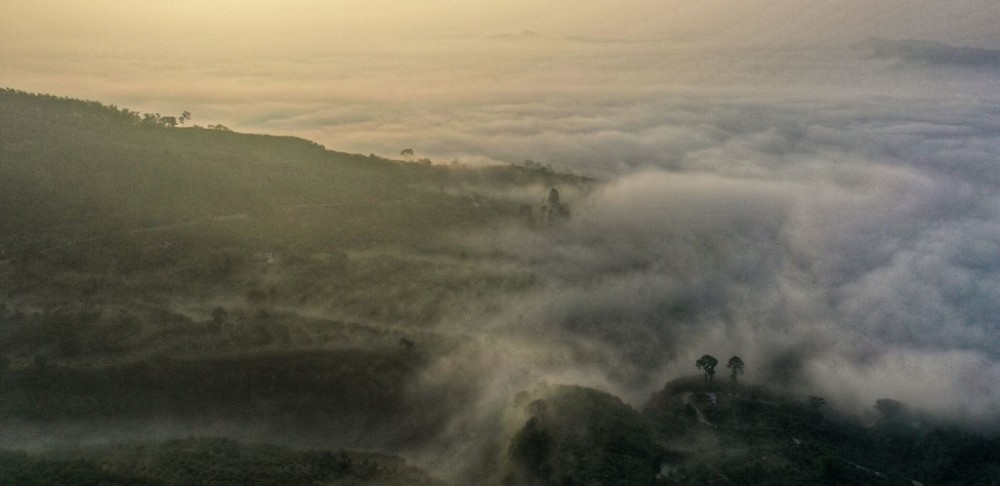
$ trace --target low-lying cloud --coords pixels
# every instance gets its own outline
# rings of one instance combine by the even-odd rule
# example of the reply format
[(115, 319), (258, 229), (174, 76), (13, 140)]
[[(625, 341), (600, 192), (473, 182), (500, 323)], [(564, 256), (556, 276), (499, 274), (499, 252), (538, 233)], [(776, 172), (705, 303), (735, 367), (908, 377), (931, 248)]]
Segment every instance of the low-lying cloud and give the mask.
[(859, 44), (859, 48), (870, 49), (872, 56), (899, 59), (905, 61), (932, 64), (963, 66), (979, 66), (995, 69), (1000, 68), (1000, 50), (952, 45), (941, 42), (909, 39), (903, 40), (893, 40), (873, 38)]
[[(998, 380), (1000, 328), (1000, 201), (994, 172), (1000, 156), (1000, 136), (992, 128), (996, 99), (961, 100), (942, 93), (933, 105), (921, 96), (886, 99), (834, 95), (826, 99), (818, 91), (812, 100), (775, 99), (765, 103), (744, 99), (673, 100), (656, 104), (664, 127), (644, 140), (661, 145), (638, 158), (643, 163), (617, 165), (621, 173), (591, 195), (572, 200), (574, 218), (562, 226), (539, 231), (516, 227), (470, 244), (506, 254), (538, 276), (539, 287), (520, 295), (499, 296), (502, 306), (474, 319), (488, 332), (532, 337), (537, 345), (578, 347), (579, 355), (563, 366), (592, 365), (590, 383), (618, 392), (638, 403), (670, 377), (694, 373), (693, 361), (706, 351), (721, 357), (739, 353), (748, 362), (748, 379), (785, 384), (809, 393), (826, 394), (846, 408), (862, 411), (879, 397), (895, 397), (941, 416), (996, 426), (1000, 398), (990, 384)], [(612, 155), (642, 148), (642, 127), (580, 141)], [(534, 370), (534, 379), (560, 370), (549, 363)]]

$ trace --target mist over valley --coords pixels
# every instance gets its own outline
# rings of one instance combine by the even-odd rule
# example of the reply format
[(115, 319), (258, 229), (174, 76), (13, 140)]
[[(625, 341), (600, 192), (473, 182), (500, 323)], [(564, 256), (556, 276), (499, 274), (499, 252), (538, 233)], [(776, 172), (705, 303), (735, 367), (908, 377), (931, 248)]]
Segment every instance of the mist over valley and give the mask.
[[(0, 7), (0, 56), (0, 252), (0, 482), (99, 484), (995, 484), (1000, 478), (1000, 119), (995, 2), (835, 3), (755, 1), (739, 6), (640, 1), (628, 7), (508, 4), (369, 6), (344, 13), (348, 2), (300, 2), (294, 10), (249, 12), (228, 24), (211, 21), (242, 10), (228, 2), (204, 7), (101, 1), (57, 15), (17, 2)], [(187, 36), (138, 29), (187, 26)], [(14, 17), (45, 27), (35, 33)], [(110, 22), (134, 18), (135, 29)]]

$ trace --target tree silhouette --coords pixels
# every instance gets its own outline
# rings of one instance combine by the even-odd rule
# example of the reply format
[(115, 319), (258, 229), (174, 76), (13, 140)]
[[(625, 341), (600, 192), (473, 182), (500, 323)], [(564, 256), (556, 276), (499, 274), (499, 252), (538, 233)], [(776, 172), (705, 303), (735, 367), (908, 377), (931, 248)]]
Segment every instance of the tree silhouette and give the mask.
[(407, 157), (413, 157), (414, 155), (414, 150), (411, 148), (405, 148), (407, 149), (403, 149), (400, 153), (400, 156)]
[(706, 354), (696, 361), (696, 368), (705, 370), (705, 382), (711, 382), (714, 380), (715, 368), (718, 363), (717, 359), (710, 355)]
[(739, 357), (734, 355), (730, 359), (727, 365), (728, 368), (731, 368), (731, 380), (735, 383), (737, 380), (737, 375), (743, 373), (744, 368), (744, 364), (743, 360)]
[(551, 188), (545, 201), (547, 205), (543, 205), (540, 209), (540, 216), (550, 223), (554, 223), (562, 219), (568, 218), (570, 214), (569, 207), (561, 202), (559, 191), (555, 187)]
[(556, 206), (560, 204), (560, 196), (558, 190), (554, 187), (550, 189), (547, 200), (550, 206)]

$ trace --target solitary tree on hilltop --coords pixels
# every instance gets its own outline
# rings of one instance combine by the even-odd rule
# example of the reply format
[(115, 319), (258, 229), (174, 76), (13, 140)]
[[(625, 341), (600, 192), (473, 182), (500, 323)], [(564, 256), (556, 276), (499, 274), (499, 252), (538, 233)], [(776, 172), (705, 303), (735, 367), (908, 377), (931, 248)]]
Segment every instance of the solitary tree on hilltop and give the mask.
[(727, 365), (728, 368), (731, 368), (731, 379), (734, 383), (737, 382), (737, 375), (743, 373), (744, 367), (744, 363), (742, 359), (737, 356), (732, 356)]
[(705, 382), (711, 382), (714, 380), (715, 368), (718, 363), (717, 359), (710, 355), (706, 354), (696, 361), (696, 368), (705, 370)]
[(547, 199), (549, 206), (556, 206), (560, 204), (560, 195), (557, 189), (554, 187), (550, 189), (549, 194)]
[(561, 202), (559, 191), (554, 187), (550, 189), (548, 196), (545, 201), (547, 205), (543, 205), (540, 209), (541, 216), (551, 223), (567, 219), (570, 215), (569, 207)]

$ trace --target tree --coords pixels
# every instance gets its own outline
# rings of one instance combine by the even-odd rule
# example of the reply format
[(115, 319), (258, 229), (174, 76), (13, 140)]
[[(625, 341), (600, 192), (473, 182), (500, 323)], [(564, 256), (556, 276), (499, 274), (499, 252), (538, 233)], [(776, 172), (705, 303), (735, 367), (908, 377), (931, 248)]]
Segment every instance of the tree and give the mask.
[(734, 383), (737, 382), (737, 375), (744, 373), (744, 364), (743, 360), (739, 357), (734, 355), (730, 359), (727, 365), (728, 368), (731, 368), (731, 379)]
[(191, 119), (192, 115), (189, 111), (183, 111), (181, 115), (177, 120), (178, 123), (182, 125), (187, 121)]
[(414, 156), (414, 150), (411, 148), (405, 148), (407, 149), (403, 149), (400, 153), (400, 156), (409, 158)]
[(696, 361), (696, 368), (705, 370), (705, 382), (712, 382), (714, 378), (715, 368), (718, 363), (717, 359), (710, 355), (706, 354)]
[(554, 223), (569, 218), (570, 213), (568, 205), (561, 203), (559, 191), (554, 187), (550, 189), (548, 196), (545, 201), (547, 203), (540, 208), (540, 216), (550, 223)]

